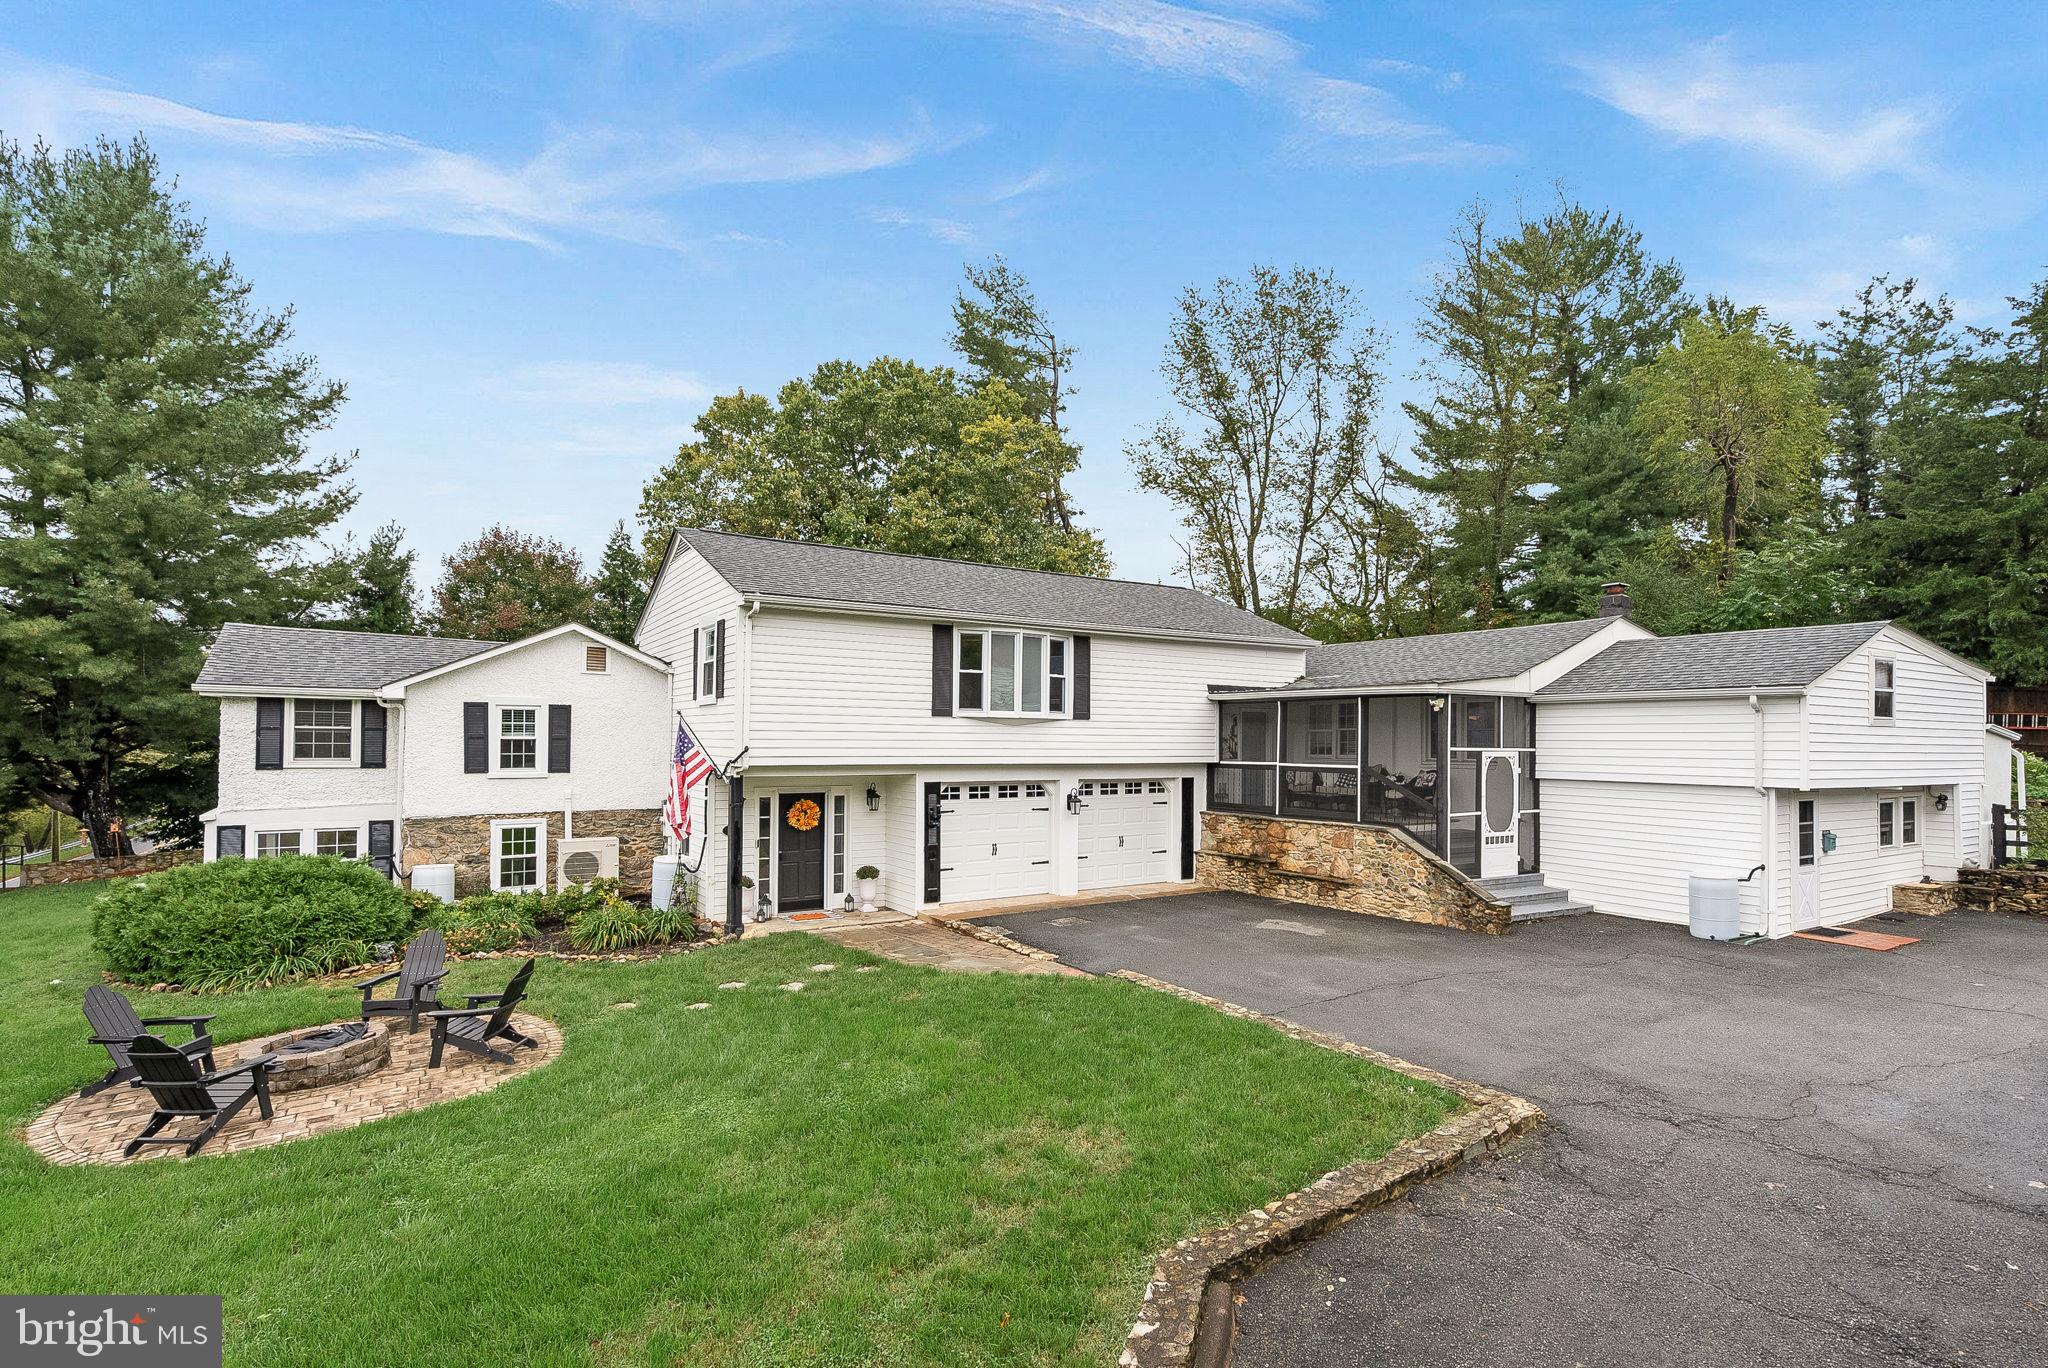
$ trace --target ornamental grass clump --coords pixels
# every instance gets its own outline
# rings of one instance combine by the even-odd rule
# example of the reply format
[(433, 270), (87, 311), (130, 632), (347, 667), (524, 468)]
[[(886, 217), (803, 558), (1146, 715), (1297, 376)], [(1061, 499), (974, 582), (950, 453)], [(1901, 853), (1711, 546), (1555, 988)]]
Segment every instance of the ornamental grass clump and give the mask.
[(405, 893), (366, 864), (332, 857), (285, 857), (256, 860), (232, 859), (184, 866), (112, 884), (93, 904), (93, 946), (104, 965), (129, 983), (175, 983), (193, 991), (234, 991), (327, 973), (370, 960), (374, 944), (404, 940), (414, 922), (414, 910)]

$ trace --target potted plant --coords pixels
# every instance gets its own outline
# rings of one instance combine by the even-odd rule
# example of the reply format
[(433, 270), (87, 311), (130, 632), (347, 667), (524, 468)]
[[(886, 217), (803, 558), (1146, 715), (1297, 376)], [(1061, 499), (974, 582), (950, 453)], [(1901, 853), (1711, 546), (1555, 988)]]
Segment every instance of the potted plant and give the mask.
[(739, 878), (741, 915), (743, 920), (753, 920), (757, 903), (754, 880), (750, 877), (744, 875)]
[(873, 913), (876, 909), (877, 882), (880, 872), (877, 867), (870, 864), (859, 867), (855, 872), (857, 892), (861, 902), (861, 910), (865, 913)]

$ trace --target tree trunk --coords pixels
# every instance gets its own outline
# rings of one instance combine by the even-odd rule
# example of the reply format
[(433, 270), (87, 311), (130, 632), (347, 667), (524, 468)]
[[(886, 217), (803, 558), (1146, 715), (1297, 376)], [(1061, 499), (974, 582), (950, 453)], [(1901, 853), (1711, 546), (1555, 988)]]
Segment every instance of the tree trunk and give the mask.
[(1718, 578), (1720, 584), (1724, 589), (1732, 580), (1735, 562), (1738, 497), (1738, 483), (1736, 467), (1724, 464), (1724, 486), (1721, 517), (1721, 536), (1722, 542), (1721, 561)]

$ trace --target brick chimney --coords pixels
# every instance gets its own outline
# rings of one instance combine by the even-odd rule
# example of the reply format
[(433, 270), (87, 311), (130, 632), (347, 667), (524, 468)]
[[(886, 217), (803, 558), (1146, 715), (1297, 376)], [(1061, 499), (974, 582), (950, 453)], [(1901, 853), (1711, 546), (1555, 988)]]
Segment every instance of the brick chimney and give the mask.
[(1619, 617), (1627, 619), (1631, 616), (1633, 601), (1627, 591), (1627, 583), (1613, 582), (1602, 585), (1596, 616), (1603, 618)]

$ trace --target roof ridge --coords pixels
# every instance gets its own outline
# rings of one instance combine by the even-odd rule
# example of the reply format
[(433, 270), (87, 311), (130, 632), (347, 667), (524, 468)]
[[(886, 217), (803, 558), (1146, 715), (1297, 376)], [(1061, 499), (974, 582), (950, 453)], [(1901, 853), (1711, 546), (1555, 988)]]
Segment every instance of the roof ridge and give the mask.
[(1616, 646), (1636, 646), (1652, 642), (1670, 643), (1699, 641), (1742, 636), (1755, 636), (1766, 633), (1806, 632), (1834, 629), (1868, 628), (1873, 631), (1894, 625), (1892, 619), (1876, 619), (1855, 622), (1806, 624), (1756, 628), (1728, 629), (1712, 632), (1690, 633), (1677, 636), (1657, 636), (1627, 639)]
[(1613, 620), (1594, 617), (1563, 619), (1546, 622), (1513, 624), (1501, 627), (1464, 629), (1452, 631), (1422, 633), (1417, 635), (1380, 637), (1340, 642), (1317, 642), (1317, 647), (1337, 647), (1421, 642), (1436, 639), (1468, 638), (1481, 635), (1505, 633), (1566, 626), (1582, 626)]
[(295, 624), (270, 624), (252, 623), (236, 620), (222, 623), (222, 630), (234, 626), (269, 631), (284, 631), (317, 633), (350, 637), (354, 639), (371, 638), (400, 641), (445, 642), (490, 646), (510, 644), (482, 639), (440, 636), (421, 633), (397, 633), (366, 631), (340, 627), (314, 626)]
[(835, 543), (808, 541), (698, 527), (678, 527), (674, 535), (683, 536), (693, 532), (774, 544), (823, 549), (944, 564), (1105, 583), (1164, 588), (1198, 595), (1247, 613), (1253, 612), (1190, 586), (1161, 581), (1057, 571), (952, 557), (847, 546)]

